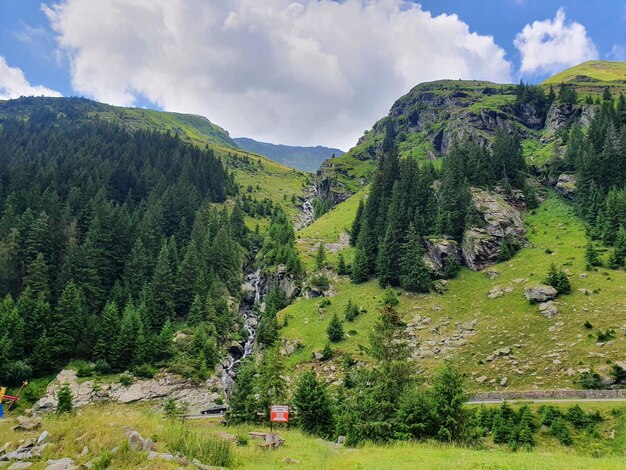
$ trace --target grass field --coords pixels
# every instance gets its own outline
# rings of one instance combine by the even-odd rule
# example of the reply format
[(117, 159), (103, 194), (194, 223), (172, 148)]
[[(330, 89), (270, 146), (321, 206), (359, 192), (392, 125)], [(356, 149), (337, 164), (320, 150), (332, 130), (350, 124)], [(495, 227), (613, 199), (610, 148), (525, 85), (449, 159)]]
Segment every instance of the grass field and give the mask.
[[(226, 451), (231, 458), (228, 468), (249, 469), (310, 469), (314, 470), (333, 469), (511, 469), (618, 469), (623, 467), (623, 424), (611, 419), (600, 432), (604, 434), (609, 427), (616, 428), (615, 449), (602, 449), (602, 457), (598, 458), (582, 455), (588, 451), (562, 447), (549, 439), (539, 439), (537, 449), (531, 452), (524, 451), (514, 452), (487, 444), (480, 450), (433, 443), (402, 443), (384, 446), (370, 444), (360, 448), (346, 448), (291, 430), (279, 429), (280, 436), (285, 439), (285, 445), (276, 451), (261, 450), (253, 439), (238, 446), (231, 444)], [(100, 456), (109, 455), (111, 459), (109, 469), (153, 469), (180, 468), (178, 463), (159, 460), (148, 461), (144, 452), (130, 452), (124, 433), (131, 429), (139, 431), (144, 438), (150, 437), (155, 443), (159, 452), (174, 452), (181, 443), (176, 434), (185, 434), (187, 445), (192, 449), (196, 443), (203, 443), (208, 447), (212, 442), (219, 441), (223, 432), (244, 438), (248, 431), (267, 431), (267, 428), (247, 426), (235, 427), (223, 427), (213, 420), (194, 420), (179, 424), (164, 420), (158, 408), (145, 405), (94, 405), (79, 410), (73, 415), (58, 416), (52, 415), (45, 416), (42, 428), (50, 433), (50, 444), (40, 461), (34, 464), (33, 470), (45, 469), (47, 458), (69, 457), (82, 464)], [(36, 438), (41, 431), (18, 433), (11, 430), (13, 419), (0, 420), (0, 442), (11, 442), (15, 448), (20, 439)], [(88, 449), (87, 456), (77, 457), (85, 445)], [(108, 452), (116, 446), (119, 450), (113, 456)], [(602, 410), (603, 415), (610, 416), (609, 410)], [(206, 456), (203, 463), (212, 464)], [(211, 454), (204, 448), (204, 456)]]
[[(462, 369), (470, 378), (470, 390), (528, 390), (533, 389), (576, 388), (576, 374), (568, 376), (568, 371), (591, 367), (601, 374), (609, 374), (611, 361), (626, 359), (626, 291), (626, 272), (602, 269), (586, 273), (584, 262), (585, 238), (583, 225), (567, 203), (553, 194), (538, 210), (524, 214), (531, 246), (522, 249), (512, 260), (492, 267), (500, 273), (496, 279), (491, 279), (482, 272), (475, 272), (463, 268), (456, 279), (450, 280), (446, 294), (411, 294), (398, 291), (401, 302), (399, 308), (408, 321), (418, 315), (430, 319), (427, 327), (415, 332), (418, 348), (443, 349), (438, 355), (416, 359), (416, 367), (431, 371), (447, 356), (457, 357)], [(343, 323), (348, 338), (333, 346), (339, 354), (337, 359), (322, 365), (328, 369), (333, 364), (339, 371), (342, 353), (358, 354), (361, 346), (366, 346), (369, 333), (375, 320), (382, 291), (375, 280), (355, 286), (347, 277), (340, 277), (335, 284), (336, 294), (328, 300), (332, 303), (319, 310), (322, 299), (300, 299), (281, 313), (282, 318), (288, 317), (288, 324), (283, 330), (283, 335), (302, 344), (303, 348), (286, 359), (292, 365), (312, 362), (312, 352), (321, 350), (327, 342), (325, 330), (334, 312), (342, 316), (349, 298), (368, 311), (351, 323)], [(551, 263), (568, 270), (573, 294), (559, 297), (555, 303), (560, 313), (550, 320), (540, 314), (537, 306), (529, 305), (524, 296), (524, 287), (541, 282)], [(340, 216), (335, 225), (344, 226), (357, 205), (349, 199), (344, 208), (339, 207), (306, 229), (305, 233), (334, 240), (336, 236), (333, 219)], [(459, 324), (475, 320), (474, 334), (465, 336), (465, 344), (447, 349), (449, 341), (459, 330)], [(614, 330), (614, 339), (601, 343), (596, 336), (608, 330)], [(496, 349), (511, 348), (510, 354), (489, 359)], [(505, 292), (498, 298), (488, 298), (488, 294), (497, 286)], [(314, 245), (299, 244), (307, 260)], [(500, 380), (507, 377), (507, 387), (500, 386)], [(486, 380), (479, 384), (475, 379), (486, 375)], [(583, 326), (588, 321), (592, 328)], [(586, 289), (587, 295), (577, 289)]]

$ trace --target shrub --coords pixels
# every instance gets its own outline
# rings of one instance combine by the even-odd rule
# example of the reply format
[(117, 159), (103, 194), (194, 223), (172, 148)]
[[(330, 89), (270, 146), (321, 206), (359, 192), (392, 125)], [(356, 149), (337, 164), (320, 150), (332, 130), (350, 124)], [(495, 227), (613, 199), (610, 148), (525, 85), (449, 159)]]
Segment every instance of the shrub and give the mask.
[(601, 380), (600, 376), (596, 373), (592, 371), (587, 371), (589, 372), (584, 372), (580, 374), (577, 381), (581, 388), (586, 389), (601, 389)]
[(73, 410), (72, 393), (69, 386), (66, 382), (57, 392), (57, 405), (56, 409), (57, 413), (71, 413)]
[(186, 403), (177, 404), (176, 401), (171, 398), (164, 400), (163, 407), (164, 414), (167, 419), (174, 420), (183, 420), (188, 412), (188, 407)]
[(122, 373), (119, 378), (119, 382), (124, 386), (130, 386), (134, 381), (133, 377), (130, 374), (126, 373)]
[(86, 377), (90, 377), (93, 375), (94, 369), (92, 365), (88, 363), (84, 362), (82, 362), (78, 364), (76, 373), (77, 377), (83, 378)]
[(111, 373), (111, 367), (107, 361), (102, 359), (100, 359), (95, 362), (94, 367), (95, 372), (99, 374), (105, 375)]
[(568, 278), (567, 274), (562, 270), (557, 270), (557, 269), (554, 263), (552, 263), (544, 281), (548, 285), (552, 286), (557, 290), (559, 294), (569, 294), (571, 291), (571, 285)]
[(598, 342), (607, 342), (615, 338), (615, 331), (612, 329), (608, 329), (604, 331), (597, 331), (596, 336)]
[(132, 372), (135, 377), (146, 378), (148, 379), (153, 378), (156, 373), (156, 369), (148, 364), (143, 364), (133, 368)]
[(328, 277), (326, 275), (322, 274), (320, 275), (316, 275), (311, 278), (311, 285), (316, 288), (323, 291), (328, 289), (330, 285), (330, 281)]
[(323, 360), (329, 360), (333, 357), (334, 353), (331, 347), (330, 343), (327, 343), (324, 348), (322, 352), (323, 358)]
[(349, 298), (345, 311), (345, 319), (350, 322), (354, 321), (358, 315), (359, 313), (359, 309), (357, 305), (351, 301), (353, 300)]
[(562, 418), (556, 418), (552, 423), (549, 431), (551, 435), (557, 438), (562, 445), (569, 446), (573, 445), (573, 440), (570, 432), (564, 419)]

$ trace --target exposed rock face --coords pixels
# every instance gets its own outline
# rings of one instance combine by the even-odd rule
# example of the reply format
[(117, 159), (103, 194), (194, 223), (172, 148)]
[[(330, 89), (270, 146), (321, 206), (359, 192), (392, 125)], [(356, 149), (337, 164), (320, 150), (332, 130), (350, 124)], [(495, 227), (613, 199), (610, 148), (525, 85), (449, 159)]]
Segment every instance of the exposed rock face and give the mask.
[(507, 243), (518, 247), (525, 246), (527, 242), (525, 237), (526, 231), (519, 211), (505, 200), (502, 196), (479, 189), (472, 189), (472, 201), (483, 223), (481, 227), (468, 228), (463, 235), (462, 252), (464, 262), (471, 270), (480, 270), (496, 262), (502, 244)]
[(576, 186), (576, 178), (574, 174), (562, 173), (558, 178), (555, 188), (561, 195), (567, 199), (571, 200), (575, 200)]
[(542, 303), (547, 302), (554, 299), (558, 295), (558, 291), (554, 287), (545, 285), (535, 285), (537, 286), (532, 286), (525, 289), (525, 296), (528, 301), (532, 303)]
[(263, 291), (265, 293), (269, 290), (269, 286), (276, 284), (285, 292), (288, 298), (296, 296), (300, 293), (301, 287), (294, 279), (292, 276), (286, 273), (286, 267), (283, 265), (279, 265), (275, 273), (269, 274), (265, 280)]
[(567, 127), (572, 124), (575, 120), (579, 119), (582, 113), (582, 109), (571, 104), (566, 104), (555, 101), (550, 108), (547, 115), (545, 127), (546, 127), (546, 138), (549, 139), (555, 136), (556, 132)]
[(192, 414), (216, 405), (215, 401), (223, 395), (219, 393), (223, 386), (219, 377), (211, 377), (206, 382), (198, 384), (192, 382), (179, 376), (167, 373), (160, 374), (152, 379), (137, 380), (128, 387), (118, 383), (99, 385), (94, 391), (94, 381), (88, 381), (79, 383), (75, 371), (71, 370), (62, 370), (55, 380), (49, 384), (45, 395), (36, 403), (35, 408), (41, 411), (54, 411), (56, 407), (56, 393), (63, 384), (67, 383), (72, 391), (74, 407), (80, 407), (93, 402), (111, 401), (121, 403), (128, 403), (149, 400), (160, 400), (168, 398), (187, 403)]
[(438, 276), (442, 276), (447, 262), (454, 261), (460, 264), (461, 260), (459, 244), (454, 240), (443, 238), (427, 238), (425, 241), (425, 246), (424, 263)]

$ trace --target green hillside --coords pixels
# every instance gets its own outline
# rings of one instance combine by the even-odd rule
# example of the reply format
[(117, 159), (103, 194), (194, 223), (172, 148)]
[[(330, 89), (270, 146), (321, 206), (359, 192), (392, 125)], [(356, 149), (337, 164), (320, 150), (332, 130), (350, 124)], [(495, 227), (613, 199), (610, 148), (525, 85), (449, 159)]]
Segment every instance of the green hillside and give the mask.
[(547, 85), (551, 84), (556, 85), (562, 83), (573, 83), (578, 84), (600, 82), (618, 82), (622, 85), (626, 85), (626, 62), (613, 62), (597, 60), (588, 61), (563, 71), (545, 80), (543, 84)]
[[(458, 357), (463, 370), (473, 379), (486, 374), (488, 380), (482, 383), (472, 381), (470, 385), (473, 390), (503, 389), (499, 384), (503, 376), (508, 378), (507, 390), (576, 388), (577, 374), (567, 375), (567, 370), (591, 367), (609, 372), (606, 363), (626, 356), (626, 344), (622, 329), (626, 272), (619, 270), (586, 271), (584, 263), (584, 227), (568, 205), (555, 195), (550, 197), (538, 210), (526, 214), (525, 220), (530, 236), (531, 247), (522, 249), (512, 260), (494, 266), (500, 275), (492, 280), (484, 273), (463, 269), (456, 279), (449, 280), (445, 294), (418, 294), (400, 293), (400, 310), (409, 324), (418, 315), (430, 319), (428, 327), (417, 331), (415, 349), (428, 348), (428, 341), (443, 342), (458, 333), (459, 324), (476, 320), (475, 333), (466, 338), (467, 343), (437, 355), (418, 357), (420, 367), (436, 368), (448, 353)], [(342, 316), (349, 298), (367, 311), (354, 321), (344, 323), (347, 339), (333, 346), (341, 354), (331, 362), (339, 367), (344, 352), (360, 356), (361, 346), (367, 346), (369, 333), (376, 318), (383, 292), (375, 280), (362, 284), (354, 284), (346, 277), (339, 277), (334, 284), (336, 291), (321, 314), (319, 307), (323, 299), (300, 299), (281, 313), (288, 319), (288, 326), (282, 331), (285, 337), (304, 346), (287, 360), (290, 364), (311, 363), (313, 351), (321, 351), (326, 343), (325, 330), (334, 312)], [(559, 314), (552, 320), (543, 317), (536, 306), (530, 305), (524, 297), (524, 287), (541, 282), (551, 263), (565, 267), (571, 275), (573, 293), (558, 302)], [(320, 239), (331, 244), (339, 239), (336, 232), (327, 227), (345, 227), (349, 212), (356, 213), (356, 201), (361, 195), (356, 195), (299, 233), (299, 246), (304, 259), (312, 259)], [(500, 347), (512, 347), (512, 358), (501, 358), (490, 362), (485, 359)], [(605, 343), (597, 341), (597, 333), (612, 329), (619, 333), (614, 340)], [(487, 296), (497, 287), (505, 291), (501, 297), (492, 299)], [(351, 259), (352, 248), (344, 248), (345, 259)], [(329, 257), (330, 263), (335, 263), (335, 254)], [(584, 328), (587, 320), (593, 328)], [(587, 295), (577, 289), (586, 289)]]
[(267, 198), (282, 204), (290, 215), (295, 218), (298, 213), (299, 200), (306, 185), (307, 177), (304, 173), (294, 170), (263, 156), (241, 150), (225, 130), (201, 116), (136, 108), (128, 108), (113, 106), (82, 98), (72, 98), (28, 97), (0, 102), (0, 120), (4, 117), (21, 117), (26, 118), (42, 107), (73, 120), (85, 120), (98, 119), (116, 123), (131, 130), (142, 129), (175, 134), (185, 140), (202, 148), (208, 145), (221, 157), (225, 159), (228, 167), (234, 172), (243, 191), (250, 187), (249, 194), (260, 200)]

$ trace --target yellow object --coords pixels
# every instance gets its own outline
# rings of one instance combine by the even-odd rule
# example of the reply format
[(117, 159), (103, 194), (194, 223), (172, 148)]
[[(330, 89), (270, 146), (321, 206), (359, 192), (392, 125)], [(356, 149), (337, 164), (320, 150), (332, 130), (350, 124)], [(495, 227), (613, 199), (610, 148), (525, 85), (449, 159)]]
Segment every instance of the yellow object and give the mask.
[(0, 387), (0, 399), (1, 401), (4, 397), (6, 391), (6, 387)]

